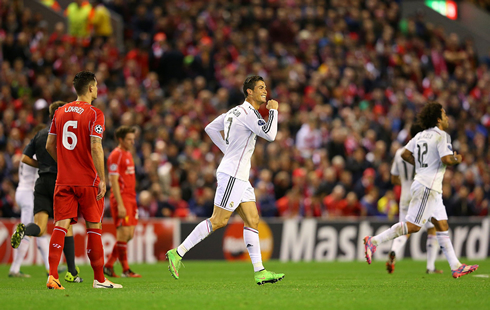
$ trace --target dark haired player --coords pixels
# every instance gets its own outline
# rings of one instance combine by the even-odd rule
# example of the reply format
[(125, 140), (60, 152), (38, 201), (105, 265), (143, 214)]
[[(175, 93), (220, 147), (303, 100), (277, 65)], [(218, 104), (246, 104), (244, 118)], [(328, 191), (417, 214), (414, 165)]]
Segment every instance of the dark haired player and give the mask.
[[(214, 210), (212, 216), (198, 224), (191, 233), (178, 248), (168, 251), (169, 270), (175, 279), (179, 278), (179, 270), (182, 258), (186, 252), (208, 236), (214, 231), (227, 225), (230, 216), (236, 210), (244, 222), (243, 234), (245, 243), (253, 265), (256, 284), (274, 283), (284, 278), (284, 274), (278, 274), (265, 270), (262, 261), (258, 232), (259, 216), (255, 202), (254, 190), (249, 181), (249, 176), (251, 165), (251, 157), (254, 151), (257, 135), (269, 141), (274, 141), (277, 133), (278, 103), (274, 100), (267, 101), (267, 90), (263, 78), (259, 76), (250, 76), (244, 81), (243, 89), (246, 99), (244, 103), (219, 116), (205, 128), (206, 132), (224, 154), (223, 158), (217, 170), (217, 189), (214, 202)], [(269, 110), (269, 117), (267, 123), (258, 112), (259, 107), (266, 102)], [(220, 133), (224, 130), (224, 138)]]
[(135, 142), (135, 136), (136, 128), (127, 126), (121, 126), (116, 130), (115, 135), (116, 139), (119, 143), (109, 156), (107, 163), (111, 188), (110, 204), (112, 216), (117, 230), (116, 239), (112, 253), (108, 261), (104, 267), (104, 272), (107, 276), (114, 277), (119, 277), (114, 271), (114, 264), (118, 258), (123, 268), (122, 276), (127, 277), (138, 278), (142, 276), (135, 273), (130, 269), (127, 259), (127, 243), (133, 238), (135, 226), (138, 224), (138, 212), (136, 200), (135, 181), (135, 169), (131, 151)]
[(442, 182), (447, 165), (455, 165), (461, 163), (463, 157), (452, 151), (451, 138), (445, 131), (449, 126), (449, 120), (445, 111), (439, 103), (431, 102), (424, 106), (418, 117), (420, 122), (425, 129), (409, 141), (402, 155), (402, 159), (415, 166), (416, 173), (411, 189), (411, 199), (406, 219), (394, 225), (389, 229), (373, 237), (364, 237), (366, 261), (370, 264), (377, 245), (400, 236), (418, 232), (429, 220), (435, 225), (437, 240), (447, 259), (451, 268), (453, 277), (458, 278), (477, 270), (478, 265), (471, 265), (461, 264), (455, 254), (448, 232), (447, 214), (442, 199)]
[[(409, 163), (405, 162), (401, 156), (405, 149), (403, 146), (402, 148), (398, 149), (394, 158), (391, 171), (391, 178), (392, 184), (401, 186), (400, 204), (399, 211), (399, 221), (405, 221), (411, 198), (410, 190), (415, 174), (415, 167)], [(429, 220), (425, 225), (428, 234), (426, 246), (427, 256), (427, 264), (426, 273), (431, 274), (439, 274), (443, 271), (435, 268), (435, 262), (439, 248), (437, 245), (436, 230), (433, 224)], [(409, 235), (402, 235), (393, 240), (392, 245), (386, 265), (388, 273), (393, 273), (395, 269), (395, 264), (396, 258), (403, 258), (403, 250)], [(423, 128), (420, 124), (416, 123), (410, 127), (410, 138), (415, 137), (417, 133), (423, 131)]]
[(102, 230), (103, 200), (106, 190), (104, 167), (104, 156), (102, 146), (102, 138), (104, 130), (104, 113), (90, 104), (97, 98), (97, 82), (94, 73), (84, 71), (77, 74), (74, 79), (73, 84), (77, 94), (77, 100), (68, 104), (57, 110), (53, 119), (45, 148), (58, 163), (58, 173), (54, 197), (54, 212), (55, 226), (50, 242), (49, 258), (50, 270), (47, 285), (48, 289), (64, 289), (60, 284), (57, 269), (64, 244), (64, 238), (70, 225), (77, 222), (79, 210), (86, 222), (88, 238), (87, 243), (87, 253), (94, 271), (93, 288), (122, 288), (120, 284), (115, 284), (105, 279), (103, 271), (104, 255), (101, 237)]

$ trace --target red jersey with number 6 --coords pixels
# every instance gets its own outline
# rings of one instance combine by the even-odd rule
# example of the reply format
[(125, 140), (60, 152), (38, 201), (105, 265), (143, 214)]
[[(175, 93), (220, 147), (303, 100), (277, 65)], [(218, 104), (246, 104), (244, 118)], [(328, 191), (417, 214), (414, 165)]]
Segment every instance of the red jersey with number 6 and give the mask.
[(97, 108), (86, 102), (74, 101), (63, 106), (57, 109), (52, 121), (49, 134), (57, 136), (57, 150), (58, 166), (57, 185), (88, 186), (98, 186), (100, 180), (93, 163), (91, 152), (91, 145), (90, 141), (91, 137), (102, 138), (105, 127), (105, 121), (104, 114)]

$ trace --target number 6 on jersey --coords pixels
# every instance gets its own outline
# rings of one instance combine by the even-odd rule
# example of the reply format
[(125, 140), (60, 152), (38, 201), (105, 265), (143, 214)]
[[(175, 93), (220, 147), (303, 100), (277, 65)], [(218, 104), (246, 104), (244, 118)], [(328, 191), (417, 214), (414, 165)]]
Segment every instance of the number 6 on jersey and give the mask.
[[(69, 150), (73, 150), (76, 146), (78, 141), (76, 134), (70, 131), (69, 130), (70, 126), (76, 129), (78, 125), (78, 121), (68, 121), (64, 124), (63, 128), (62, 137), (62, 143), (65, 148)], [(68, 139), (68, 138), (71, 138), (71, 144)]]

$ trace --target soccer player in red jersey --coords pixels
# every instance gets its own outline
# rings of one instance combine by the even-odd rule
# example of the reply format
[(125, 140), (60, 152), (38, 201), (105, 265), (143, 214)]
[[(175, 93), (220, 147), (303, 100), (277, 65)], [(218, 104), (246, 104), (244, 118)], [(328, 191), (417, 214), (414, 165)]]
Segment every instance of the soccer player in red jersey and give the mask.
[(53, 207), (55, 224), (50, 242), (49, 259), (50, 268), (47, 284), (48, 289), (64, 289), (60, 284), (57, 270), (64, 244), (64, 239), (69, 225), (77, 222), (79, 210), (86, 222), (88, 238), (87, 247), (87, 253), (94, 271), (93, 288), (122, 288), (122, 285), (115, 284), (105, 278), (103, 273), (104, 259), (104, 252), (101, 238), (104, 197), (106, 190), (102, 141), (105, 120), (103, 112), (92, 106), (91, 102), (97, 98), (97, 82), (94, 73), (84, 71), (78, 73), (72, 81), (77, 94), (77, 100), (67, 104), (57, 110), (52, 121), (48, 138), (46, 144), (46, 149), (57, 162), (58, 168)]
[(104, 267), (104, 272), (107, 276), (114, 277), (119, 277), (114, 271), (113, 267), (118, 258), (123, 268), (123, 277), (129, 277), (138, 278), (142, 276), (135, 273), (130, 269), (127, 259), (127, 243), (133, 238), (134, 230), (138, 220), (138, 212), (136, 200), (135, 181), (135, 169), (132, 155), (130, 151), (133, 147), (135, 140), (135, 127), (121, 126), (116, 130), (115, 135), (116, 139), (119, 143), (109, 156), (107, 163), (111, 188), (110, 204), (112, 216), (117, 230), (117, 241), (113, 249), (112, 254)]

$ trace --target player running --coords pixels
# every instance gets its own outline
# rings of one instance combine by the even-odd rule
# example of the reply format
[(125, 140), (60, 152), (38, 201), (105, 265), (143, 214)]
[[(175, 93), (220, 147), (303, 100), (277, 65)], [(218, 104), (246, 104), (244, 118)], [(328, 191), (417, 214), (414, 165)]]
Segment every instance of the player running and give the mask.
[[(45, 148), (48, 135), (49, 128), (43, 128), (34, 137), (30, 142), (25, 149), (21, 159), (22, 163), (39, 169), (38, 171), (39, 177), (36, 181), (34, 189), (34, 205), (33, 209), (34, 219), (29, 222), (22, 221), (17, 227), (11, 239), (11, 243), (12, 247), (17, 248), (26, 236), (40, 237), (36, 240), (44, 259), (48, 262), (49, 244), (49, 240), (44, 235), (46, 231), (49, 217), (53, 217), (53, 199), (55, 188), (57, 173), (57, 164)], [(80, 270), (75, 264), (75, 250), (73, 233), (71, 225), (65, 238), (65, 246), (63, 250), (67, 263), (68, 269), (65, 275), (65, 281), (73, 283), (80, 283), (84, 280), (80, 277)], [(66, 103), (62, 101), (56, 101), (49, 106), (49, 117), (52, 119), (56, 110)], [(47, 271), (50, 263), (46, 263)]]
[(471, 265), (461, 264), (455, 254), (448, 232), (447, 214), (442, 199), (442, 181), (447, 165), (455, 165), (461, 163), (462, 156), (452, 151), (451, 138), (445, 131), (449, 125), (449, 120), (445, 111), (439, 103), (432, 102), (425, 105), (419, 115), (419, 120), (425, 129), (409, 141), (402, 155), (404, 160), (415, 166), (416, 174), (411, 189), (412, 198), (410, 202), (408, 213), (405, 220), (394, 225), (389, 229), (373, 237), (364, 237), (366, 261), (370, 264), (377, 245), (400, 236), (418, 232), (427, 221), (431, 220), (437, 231), (436, 235), (437, 240), (447, 259), (451, 268), (453, 277), (457, 278), (470, 273), (478, 269), (479, 265)]
[[(250, 76), (244, 82), (243, 89), (246, 99), (244, 103), (221, 115), (208, 125), (205, 130), (213, 142), (225, 154), (217, 170), (217, 180), (218, 184), (214, 202), (214, 210), (212, 216), (198, 224), (191, 233), (178, 248), (168, 251), (166, 255), (169, 261), (169, 270), (174, 278), (178, 279), (182, 258), (187, 252), (217, 229), (226, 226), (231, 215), (236, 210), (244, 222), (243, 234), (245, 243), (253, 265), (255, 281), (259, 285), (266, 283), (274, 283), (284, 278), (285, 274), (278, 274), (266, 270), (262, 263), (258, 231), (259, 216), (255, 202), (254, 190), (249, 181), (249, 176), (251, 165), (251, 157), (254, 152), (257, 136), (261, 137), (270, 142), (274, 140), (277, 134), (278, 104), (276, 100), (269, 100), (266, 107), (269, 111), (269, 118), (267, 122), (262, 118), (258, 110), (261, 104), (266, 103), (267, 91), (263, 78), (259, 76)], [(224, 130), (224, 139), (220, 132)]]
[[(410, 188), (413, 182), (415, 171), (415, 167), (403, 160), (401, 156), (405, 149), (406, 148), (400, 148), (396, 152), (392, 166), (391, 173), (392, 175), (391, 180), (394, 185), (401, 185), (401, 192), (399, 218), (400, 222), (405, 220), (410, 202), (411, 199)], [(431, 274), (439, 274), (444, 272), (435, 268), (435, 261), (440, 247), (437, 247), (436, 230), (433, 224), (429, 220), (425, 225), (428, 234), (426, 246), (427, 252), (427, 266), (426, 273)], [(395, 262), (396, 258), (402, 258), (404, 246), (410, 235), (402, 235), (393, 240), (392, 247), (386, 265), (388, 273), (393, 273), (395, 268)], [(413, 137), (419, 132), (423, 130), (422, 126), (416, 123), (410, 127), (410, 136)]]
[[(15, 197), (16, 202), (21, 210), (21, 223), (29, 224), (33, 222), (34, 194), (34, 188), (37, 177), (38, 167), (32, 167), (22, 162), (19, 165), (19, 182), (16, 190)], [(18, 248), (14, 250), (13, 257), (13, 261), (9, 271), (9, 277), (29, 277), (31, 276), (20, 271), (20, 267), (24, 259), (29, 248), (30, 238), (26, 237), (22, 239)], [(37, 246), (40, 251), (47, 271), (49, 267), (47, 253), (48, 251), (48, 240), (44, 237), (38, 239)], [(45, 125), (38, 125), (32, 130), (31, 135), (35, 135), (41, 129), (45, 128)]]
[(105, 278), (103, 273), (104, 259), (104, 252), (101, 238), (102, 228), (101, 220), (103, 215), (104, 197), (106, 190), (102, 141), (105, 120), (103, 112), (92, 106), (91, 102), (97, 98), (97, 82), (94, 73), (84, 71), (77, 74), (73, 80), (73, 84), (77, 94), (77, 100), (67, 104), (55, 112), (46, 145), (46, 149), (58, 164), (58, 173), (54, 197), (54, 212), (55, 226), (51, 237), (49, 255), (50, 270), (47, 285), (48, 289), (64, 289), (59, 282), (57, 269), (64, 244), (64, 238), (70, 225), (77, 222), (79, 210), (86, 222), (88, 239), (87, 244), (87, 253), (94, 271), (93, 288), (122, 288), (122, 285), (115, 284)]
[(104, 272), (107, 276), (114, 277), (119, 277), (114, 271), (113, 267), (118, 258), (123, 268), (122, 276), (127, 277), (138, 278), (142, 276), (135, 273), (130, 269), (127, 259), (127, 243), (134, 237), (134, 230), (138, 220), (138, 210), (136, 201), (135, 180), (135, 169), (131, 151), (135, 142), (135, 127), (121, 126), (116, 130), (115, 135), (116, 139), (119, 143), (109, 156), (107, 164), (109, 172), (109, 178), (111, 185), (111, 192), (110, 201), (111, 211), (115, 226), (117, 230), (116, 236), (117, 240), (113, 249), (112, 254), (104, 267)]

